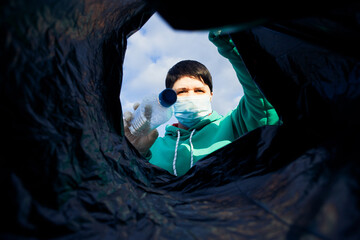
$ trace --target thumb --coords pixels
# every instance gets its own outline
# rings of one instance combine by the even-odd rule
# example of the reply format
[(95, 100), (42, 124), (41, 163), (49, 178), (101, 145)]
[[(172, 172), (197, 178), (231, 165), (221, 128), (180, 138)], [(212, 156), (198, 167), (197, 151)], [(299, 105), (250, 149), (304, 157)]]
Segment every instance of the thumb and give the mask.
[(139, 147), (137, 148), (140, 153), (144, 156), (146, 156), (149, 151), (149, 150), (156, 140), (159, 134), (158, 133), (157, 129), (153, 129), (149, 134), (142, 138), (139, 139), (141, 139), (137, 145)]
[(158, 129), (155, 129), (153, 130), (149, 133), (148, 138), (151, 143), (154, 143), (157, 138), (158, 138), (159, 134), (157, 130)]

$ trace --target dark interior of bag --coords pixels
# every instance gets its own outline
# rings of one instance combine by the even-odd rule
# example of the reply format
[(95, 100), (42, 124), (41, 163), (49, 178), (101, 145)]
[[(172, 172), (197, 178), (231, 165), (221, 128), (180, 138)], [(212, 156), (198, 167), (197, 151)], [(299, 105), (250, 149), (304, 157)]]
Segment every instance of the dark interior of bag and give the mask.
[[(128, 0), (124, 1), (107, 0), (61, 1), (8, 0), (0, 5), (1, 34), (0, 52), (1, 56), (0, 100), (2, 134), (1, 155), (1, 210), (3, 218), (0, 235), (2, 239), (304, 239), (358, 239), (360, 235), (358, 225), (360, 218), (359, 114), (360, 104), (360, 28), (360, 4), (352, 1), (314, 5), (305, 1), (288, 4), (251, 2), (239, 7), (236, 1), (209, 2), (201, 1)], [(156, 10), (174, 29), (193, 31), (225, 28), (232, 38), (250, 74), (263, 93), (276, 109), (283, 123), (279, 126), (265, 126), (249, 132), (232, 143), (200, 160), (184, 176), (176, 177), (164, 170), (147, 162), (124, 136), (121, 103), (118, 95), (127, 90), (122, 88), (123, 64), (128, 38), (142, 27)]]

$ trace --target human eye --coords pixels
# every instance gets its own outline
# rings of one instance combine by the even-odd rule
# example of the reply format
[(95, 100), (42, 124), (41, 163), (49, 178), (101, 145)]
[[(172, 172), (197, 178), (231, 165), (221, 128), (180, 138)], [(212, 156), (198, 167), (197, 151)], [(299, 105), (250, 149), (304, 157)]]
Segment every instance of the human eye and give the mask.
[(186, 93), (186, 90), (178, 90), (177, 93), (177, 95)]
[(206, 92), (202, 89), (196, 89), (195, 92), (200, 93), (204, 93)]

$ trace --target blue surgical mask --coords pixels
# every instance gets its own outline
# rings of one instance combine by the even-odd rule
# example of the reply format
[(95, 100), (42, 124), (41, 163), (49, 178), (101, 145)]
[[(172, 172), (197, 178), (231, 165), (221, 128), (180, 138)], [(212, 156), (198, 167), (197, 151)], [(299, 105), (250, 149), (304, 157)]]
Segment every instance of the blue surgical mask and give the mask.
[(175, 116), (180, 123), (185, 126), (189, 128), (195, 125), (212, 112), (210, 97), (209, 95), (200, 95), (196, 96), (191, 96), (177, 97), (177, 101), (174, 105), (174, 112)]

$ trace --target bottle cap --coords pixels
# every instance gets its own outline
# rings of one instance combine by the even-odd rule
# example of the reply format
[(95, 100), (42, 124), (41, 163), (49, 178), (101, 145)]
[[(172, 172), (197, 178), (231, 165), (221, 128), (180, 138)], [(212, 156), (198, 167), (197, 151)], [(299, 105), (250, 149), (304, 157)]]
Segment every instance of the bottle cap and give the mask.
[(170, 107), (172, 105), (176, 102), (177, 98), (176, 92), (172, 89), (170, 88), (166, 88), (166, 89), (162, 91), (159, 95), (159, 102), (162, 106), (166, 107)]

